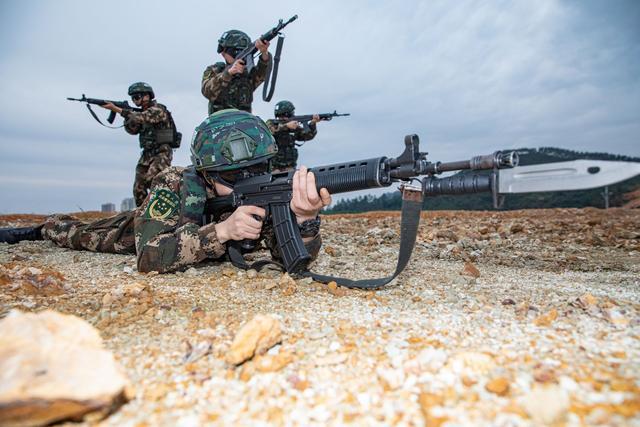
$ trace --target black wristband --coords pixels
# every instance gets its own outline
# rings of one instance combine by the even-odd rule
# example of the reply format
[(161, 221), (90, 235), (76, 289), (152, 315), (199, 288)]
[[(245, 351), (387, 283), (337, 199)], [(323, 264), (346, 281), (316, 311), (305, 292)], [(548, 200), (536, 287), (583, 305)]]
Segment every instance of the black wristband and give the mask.
[(298, 225), (300, 230), (301, 237), (305, 238), (306, 237), (315, 237), (319, 233), (320, 229), (321, 221), (319, 216), (315, 217), (317, 218), (311, 220), (307, 220), (302, 223)]

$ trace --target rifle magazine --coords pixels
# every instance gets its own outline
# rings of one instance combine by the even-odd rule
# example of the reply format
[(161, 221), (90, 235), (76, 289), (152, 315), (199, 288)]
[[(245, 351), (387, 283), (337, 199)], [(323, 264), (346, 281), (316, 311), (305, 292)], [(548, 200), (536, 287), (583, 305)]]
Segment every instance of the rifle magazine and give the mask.
[(289, 202), (272, 204), (270, 208), (272, 217), (273, 227), (285, 268), (290, 273), (296, 274), (305, 270), (311, 258), (302, 240), (299, 229), (290, 210)]

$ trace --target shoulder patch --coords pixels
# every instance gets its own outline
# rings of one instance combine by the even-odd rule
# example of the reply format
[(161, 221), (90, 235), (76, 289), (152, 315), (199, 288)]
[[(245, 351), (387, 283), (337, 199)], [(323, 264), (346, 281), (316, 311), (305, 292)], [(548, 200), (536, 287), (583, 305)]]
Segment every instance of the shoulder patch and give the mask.
[(162, 188), (158, 189), (155, 189), (151, 195), (149, 203), (145, 213), (145, 217), (158, 220), (166, 219), (173, 215), (178, 210), (180, 203), (180, 199), (177, 194), (169, 190)]

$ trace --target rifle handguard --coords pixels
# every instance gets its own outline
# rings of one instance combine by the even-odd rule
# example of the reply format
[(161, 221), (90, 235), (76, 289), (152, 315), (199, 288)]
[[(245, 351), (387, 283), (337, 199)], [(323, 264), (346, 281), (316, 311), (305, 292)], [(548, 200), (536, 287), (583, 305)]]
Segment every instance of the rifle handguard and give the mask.
[(372, 188), (387, 186), (391, 185), (391, 180), (388, 179), (388, 175), (384, 173), (386, 165), (385, 157), (369, 159), (318, 167), (310, 170), (315, 176), (317, 189), (326, 188), (330, 194), (354, 191)]

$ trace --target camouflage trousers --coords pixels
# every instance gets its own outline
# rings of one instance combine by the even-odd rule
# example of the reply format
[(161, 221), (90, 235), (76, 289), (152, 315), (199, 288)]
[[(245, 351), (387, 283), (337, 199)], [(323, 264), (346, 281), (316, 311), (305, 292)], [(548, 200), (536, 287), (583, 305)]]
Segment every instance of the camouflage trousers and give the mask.
[(79, 250), (123, 254), (135, 254), (134, 218), (136, 214), (135, 210), (121, 213), (115, 216), (87, 223), (68, 215), (58, 214), (50, 216), (46, 219), (42, 229), (42, 235), (44, 239), (52, 241), (59, 246)]
[(143, 151), (136, 167), (136, 172), (133, 190), (134, 199), (137, 207), (142, 205), (148, 194), (153, 179), (157, 174), (171, 165), (173, 154), (172, 148), (168, 144), (163, 144), (157, 148)]

